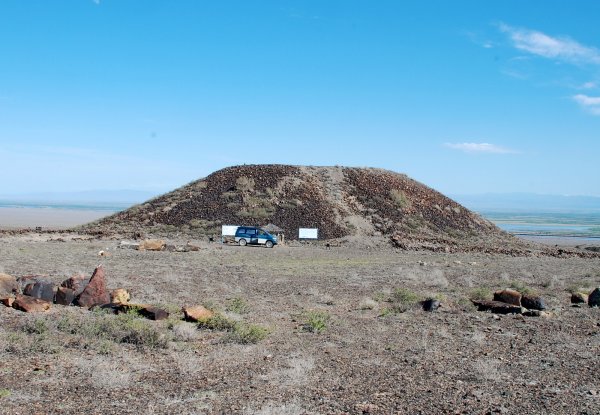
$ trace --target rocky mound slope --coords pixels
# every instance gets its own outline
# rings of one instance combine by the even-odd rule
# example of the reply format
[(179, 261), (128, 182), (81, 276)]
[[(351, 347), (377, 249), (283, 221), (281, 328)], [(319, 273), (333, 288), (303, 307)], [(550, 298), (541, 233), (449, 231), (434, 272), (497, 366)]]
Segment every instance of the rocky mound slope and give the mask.
[(491, 223), (436, 191), (402, 174), (374, 168), (322, 167), (310, 167), (279, 165), (246, 165), (226, 168), (159, 197), (85, 226), (81, 229), (91, 233), (146, 234), (171, 234), (175, 232), (192, 237), (220, 235), (220, 225), (247, 225), (264, 226), (271, 223), (283, 229), (287, 240), (297, 239), (299, 227), (318, 227), (320, 239), (334, 239), (362, 241), (373, 240), (388, 240), (403, 248), (419, 247), (447, 251), (458, 245), (484, 246), (492, 242), (517, 243), (515, 239), (500, 230)]

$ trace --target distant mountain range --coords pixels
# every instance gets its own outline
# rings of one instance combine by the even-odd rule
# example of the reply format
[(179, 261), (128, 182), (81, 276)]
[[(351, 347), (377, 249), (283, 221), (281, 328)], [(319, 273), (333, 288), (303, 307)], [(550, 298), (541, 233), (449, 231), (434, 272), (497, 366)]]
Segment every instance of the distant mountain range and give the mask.
[(596, 211), (600, 212), (600, 197), (588, 196), (543, 195), (528, 193), (487, 193), (489, 194), (469, 195), (450, 195), (451, 198), (468, 208), (479, 212), (492, 211), (525, 211), (529, 212), (533, 211), (542, 213), (547, 212), (592, 212)]

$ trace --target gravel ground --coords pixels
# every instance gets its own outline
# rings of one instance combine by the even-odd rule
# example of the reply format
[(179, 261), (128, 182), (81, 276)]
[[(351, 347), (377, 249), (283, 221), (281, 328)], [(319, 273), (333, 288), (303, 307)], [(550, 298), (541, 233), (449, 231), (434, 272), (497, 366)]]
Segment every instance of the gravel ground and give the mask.
[[(158, 347), (107, 341), (99, 343), (60, 328), (66, 318), (95, 322), (99, 314), (74, 307), (55, 306), (46, 314), (29, 315), (0, 305), (0, 407), (3, 414), (61, 413), (120, 414), (158, 413), (197, 414), (393, 414), (418, 413), (597, 414), (600, 403), (598, 372), (600, 364), (600, 308), (570, 307), (568, 289), (600, 287), (600, 259), (516, 257), (480, 254), (451, 254), (342, 247), (277, 247), (273, 249), (202, 244), (200, 252), (142, 252), (117, 248), (118, 240), (72, 240), (72, 235), (48, 242), (48, 236), (4, 236), (0, 240), (0, 271), (11, 275), (44, 274), (57, 283), (76, 273), (90, 274), (99, 263), (104, 264), (110, 288), (127, 288), (132, 294), (132, 302), (156, 304), (176, 312), (182, 305), (205, 304), (223, 312), (229, 318), (266, 327), (270, 334), (256, 345), (224, 341), (224, 332), (199, 329), (190, 323), (179, 323), (177, 313), (168, 321), (146, 323), (165, 340)], [(550, 317), (499, 316), (474, 310), (468, 300), (469, 295), (519, 285), (541, 294), (549, 304)], [(399, 288), (423, 298), (434, 295), (442, 299), (443, 308), (430, 314), (393, 296)], [(321, 332), (306, 331), (309, 317), (317, 315), (325, 318)], [(99, 258), (100, 249), (111, 255)], [(233, 302), (244, 305), (232, 311)]]

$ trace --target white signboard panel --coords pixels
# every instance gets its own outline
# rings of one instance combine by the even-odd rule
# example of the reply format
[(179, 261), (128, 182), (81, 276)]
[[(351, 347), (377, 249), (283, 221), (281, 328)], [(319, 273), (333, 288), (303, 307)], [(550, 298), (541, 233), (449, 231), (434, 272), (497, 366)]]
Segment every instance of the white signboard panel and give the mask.
[(235, 236), (235, 234), (239, 226), (233, 225), (222, 225), (222, 236)]
[(318, 239), (318, 229), (316, 228), (299, 228), (299, 239)]

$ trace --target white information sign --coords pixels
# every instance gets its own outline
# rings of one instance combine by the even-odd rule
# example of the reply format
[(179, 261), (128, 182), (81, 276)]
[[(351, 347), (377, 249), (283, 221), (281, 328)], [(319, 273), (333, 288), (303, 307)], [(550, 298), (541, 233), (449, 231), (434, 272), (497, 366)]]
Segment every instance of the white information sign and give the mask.
[(299, 239), (318, 239), (318, 229), (316, 228), (299, 228)]
[(222, 236), (235, 236), (235, 234), (239, 226), (233, 225), (222, 225)]

